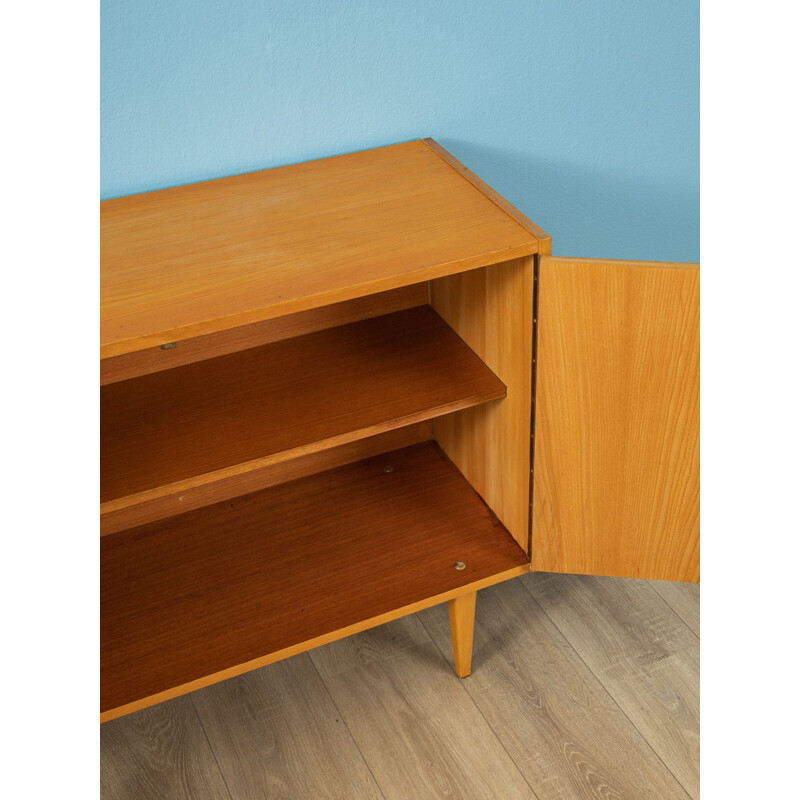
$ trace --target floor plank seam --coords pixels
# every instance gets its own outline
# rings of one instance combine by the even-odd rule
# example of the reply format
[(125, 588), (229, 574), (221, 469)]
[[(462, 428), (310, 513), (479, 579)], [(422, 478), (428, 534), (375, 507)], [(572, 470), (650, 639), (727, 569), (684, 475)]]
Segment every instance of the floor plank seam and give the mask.
[(372, 778), (382, 798), (387, 799), (382, 787), (374, 773), (371, 766), (366, 758), (354, 736), (352, 731), (335, 700), (325, 679), (320, 672), (313, 658), (308, 656), (315, 671), (320, 679), (325, 690), (334, 708), (352, 741), (364, 764)]
[(189, 693), (189, 698), (196, 716), (199, 722), (205, 738), (213, 756), (222, 780), (228, 794), (229, 800), (234, 800), (228, 784), (226, 776), (221, 766), (216, 752), (207, 733), (204, 722), (194, 700), (193, 693)]
[[(484, 720), (488, 728), (492, 733), (522, 778), (526, 785), (528, 785), (535, 800), (539, 800), (539, 796), (529, 782), (516, 761), (506, 747), (501, 737), (488, 720), (481, 709), (477, 704), (470, 691), (468, 686), (464, 684), (463, 680), (459, 679), (462, 689), (470, 699), (470, 701)], [(423, 628), (436, 647), (447, 669), (452, 669), (438, 643), (426, 626), (423, 620), (417, 615), (418, 619)]]
[(548, 613), (529, 589), (527, 583), (523, 581), (523, 586), (544, 615), (555, 627), (583, 665), (598, 682), (602, 689), (651, 751), (658, 761), (673, 778), (689, 800), (698, 800), (690, 794), (682, 782), (664, 761), (648, 739), (620, 705), (605, 683), (586, 662), (573, 645), (567, 635)]
[(653, 592), (659, 597), (682, 622), (699, 642), (700, 638), (699, 634), (688, 624), (681, 613), (652, 585), (652, 582), (648, 581), (648, 585)]

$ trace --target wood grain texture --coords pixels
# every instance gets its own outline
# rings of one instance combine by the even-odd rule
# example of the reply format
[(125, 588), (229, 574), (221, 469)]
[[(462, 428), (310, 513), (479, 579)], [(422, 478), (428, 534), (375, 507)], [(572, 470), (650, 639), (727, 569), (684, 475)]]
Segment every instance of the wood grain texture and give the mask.
[(645, 581), (601, 579), (586, 576), (534, 574), (526, 576), (523, 581), (533, 596), (618, 704), (692, 798), (699, 798), (699, 643), (697, 638)]
[(538, 252), (539, 239), (420, 140), (342, 156), (101, 202), (101, 359), (264, 320)]
[(248, 800), (252, 798), (318, 799), (371, 798), (377, 800), (383, 796), (307, 654), (301, 655), (199, 691), (191, 695), (233, 800)]
[(366, 647), (360, 641), (373, 639), (373, 631), (314, 650), (310, 655), (387, 800), (435, 799), (462, 800), (492, 798), (536, 800), (534, 795), (485, 720), (466, 695), (462, 683), (455, 679), (431, 640), (412, 647), (404, 647), (351, 669), (337, 669), (346, 656), (340, 658), (335, 651)]
[[(519, 579), (481, 592), (478, 600), (475, 631), (475, 653), (473, 674), (462, 683), (540, 800), (607, 800), (611, 798), (630, 800), (687, 800), (686, 793), (525, 589)], [(439, 606), (417, 614), (443, 654), (452, 664), (447, 615)]]
[(699, 271), (696, 265), (582, 260), (542, 257), (540, 267), (534, 482), (533, 565), (534, 570), (692, 581), (699, 581)]
[(508, 396), (502, 401), (439, 419), (434, 424), (435, 438), (471, 484), (482, 496), (521, 546), (527, 550), (529, 539), (533, 308), (533, 258), (523, 258), (431, 282), (431, 304), (442, 317), (505, 384)]
[(312, 452), (289, 460), (270, 463), (247, 472), (233, 474), (229, 477), (192, 487), (178, 493), (158, 492), (145, 493), (145, 498), (112, 501), (101, 505), (100, 535), (104, 536), (186, 512), (241, 495), (254, 492), (377, 455), (433, 439), (433, 421), (428, 420), (316, 452)]
[(103, 387), (101, 391), (101, 514), (181, 494), (199, 487), (268, 467), (322, 450), (505, 396), (505, 386), (428, 305), (378, 317)]
[[(527, 557), (489, 509), (434, 443), (426, 443), (343, 467), (101, 539), (101, 713), (107, 719), (223, 679), (296, 652), (329, 640), (413, 611), (427, 603), (437, 603), (528, 570)], [(456, 561), (465, 561), (466, 570), (454, 570)]]
[(232, 800), (190, 698), (178, 698), (142, 713), (102, 726), (100, 733), (101, 758), (100, 795), (103, 800), (194, 800), (201, 798)]
[(364, 319), (426, 304), (428, 300), (427, 282), (423, 282), (338, 303), (205, 335), (182, 341), (174, 347), (165, 350), (158, 346), (101, 360), (100, 365), (100, 386), (184, 365), (358, 321)]
[(476, 600), (477, 593), (468, 593), (448, 601), (448, 610), (454, 659), (454, 670), (460, 679), (470, 676), (471, 668)]
[(696, 636), (700, 637), (700, 589), (699, 584), (662, 581), (651, 581), (649, 585), (672, 609), (684, 622)]

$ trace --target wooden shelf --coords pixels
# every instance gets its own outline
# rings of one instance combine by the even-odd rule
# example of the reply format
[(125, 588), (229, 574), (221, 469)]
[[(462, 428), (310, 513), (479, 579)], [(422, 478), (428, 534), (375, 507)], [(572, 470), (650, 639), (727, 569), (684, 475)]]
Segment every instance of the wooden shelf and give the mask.
[(421, 306), (106, 386), (101, 389), (101, 516), (128, 514), (126, 528), (249, 491), (237, 485), (251, 473), (313, 453), (505, 396), (505, 386), (429, 306)]
[[(529, 558), (434, 442), (406, 448), (101, 539), (101, 712), (109, 719), (416, 610), (527, 571)], [(461, 572), (453, 567), (460, 560), (467, 565)]]
[(431, 140), (410, 142), (373, 150), (106, 201), (101, 204), (101, 359), (294, 313), (539, 252), (548, 237)]

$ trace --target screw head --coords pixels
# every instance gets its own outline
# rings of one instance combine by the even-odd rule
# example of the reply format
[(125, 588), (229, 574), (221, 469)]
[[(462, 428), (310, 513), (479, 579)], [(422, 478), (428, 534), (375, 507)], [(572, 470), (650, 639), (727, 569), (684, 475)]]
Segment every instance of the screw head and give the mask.
[(462, 561), (458, 561), (454, 564), (454, 568), (458, 571), (464, 570), (466, 567), (466, 563)]
[(394, 467), (391, 465), (386, 465), (384, 468), (384, 472), (387, 473), (391, 473), (394, 471)]

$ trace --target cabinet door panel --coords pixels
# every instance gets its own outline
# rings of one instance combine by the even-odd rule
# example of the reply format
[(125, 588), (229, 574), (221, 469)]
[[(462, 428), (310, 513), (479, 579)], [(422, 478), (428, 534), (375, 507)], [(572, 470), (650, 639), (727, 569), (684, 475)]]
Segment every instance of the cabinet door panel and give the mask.
[(689, 581), (699, 581), (699, 265), (542, 257), (540, 262), (533, 496), (532, 569), (545, 571)]

